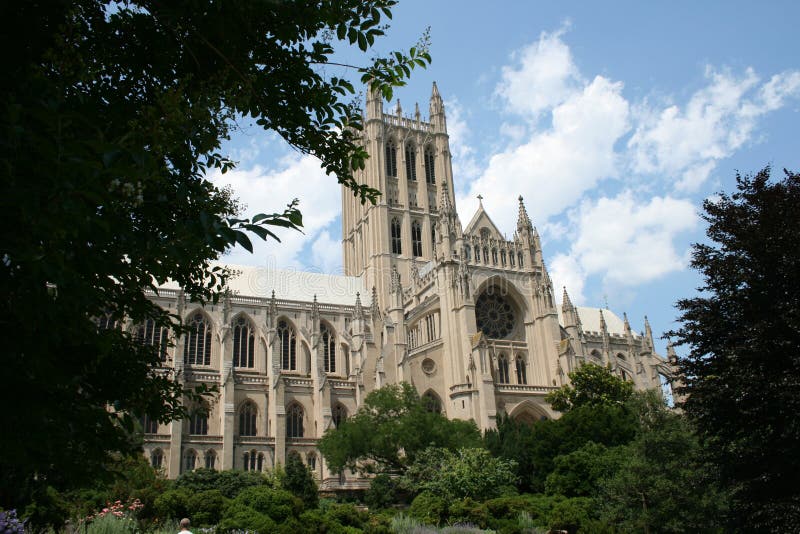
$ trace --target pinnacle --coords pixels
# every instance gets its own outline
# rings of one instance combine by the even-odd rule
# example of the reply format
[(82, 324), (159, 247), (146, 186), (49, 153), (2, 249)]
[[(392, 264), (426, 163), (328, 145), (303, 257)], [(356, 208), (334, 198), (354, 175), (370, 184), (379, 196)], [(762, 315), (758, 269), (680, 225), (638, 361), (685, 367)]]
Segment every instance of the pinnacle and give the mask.
[(520, 229), (533, 227), (531, 221), (527, 213), (525, 206), (523, 202), (523, 198), (521, 195), (518, 197), (519, 203), (519, 209), (517, 226), (519, 230)]
[(573, 306), (569, 297), (566, 286), (563, 286), (562, 307), (566, 309), (574, 307)]
[(436, 83), (435, 81), (433, 82), (431, 99), (441, 99), (441, 97)]

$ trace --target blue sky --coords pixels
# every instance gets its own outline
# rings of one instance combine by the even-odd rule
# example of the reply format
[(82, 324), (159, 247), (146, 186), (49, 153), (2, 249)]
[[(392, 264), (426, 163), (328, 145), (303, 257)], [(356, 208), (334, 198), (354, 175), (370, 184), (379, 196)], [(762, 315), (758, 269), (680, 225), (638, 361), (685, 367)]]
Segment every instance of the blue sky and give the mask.
[[(675, 300), (693, 295), (700, 279), (688, 267), (690, 244), (704, 239), (704, 225), (698, 216), (702, 201), (720, 190), (733, 191), (736, 170), (750, 174), (770, 163), (776, 175), (783, 167), (800, 171), (800, 137), (795, 132), (800, 109), (800, 50), (793, 37), (800, 10), (798, 3), (688, 2), (477, 2), (435, 1), (400, 1), (386, 38), (377, 44), (377, 53), (409, 48), (430, 25), (433, 63), (427, 70), (415, 72), (407, 87), (396, 91), (405, 112), (411, 114), (417, 101), (426, 116), (432, 81), (436, 82), (445, 101), (460, 217), (466, 225), (477, 206), (477, 193), (501, 230), (513, 234), (518, 194), (524, 195), (529, 215), (541, 233), (546, 261), (559, 296), (565, 284), (574, 303), (628, 312), (633, 328), (641, 331), (646, 314), (657, 336), (675, 326)], [(226, 260), (233, 263), (303, 269), (331, 273), (341, 273), (340, 193), (336, 181), (319, 170), (317, 162), (292, 150), (276, 137), (244, 122), (241, 131), (224, 147), (239, 164), (237, 171), (211, 177), (219, 185), (230, 184), (250, 213), (278, 211), (293, 198), (299, 196), (305, 219), (305, 234), (282, 233), (283, 243), (260, 244), (253, 255), (237, 249)], [(358, 56), (344, 53), (345, 60), (364, 63)], [(330, 75), (349, 74), (332, 68)], [(663, 354), (665, 341), (656, 341)]]

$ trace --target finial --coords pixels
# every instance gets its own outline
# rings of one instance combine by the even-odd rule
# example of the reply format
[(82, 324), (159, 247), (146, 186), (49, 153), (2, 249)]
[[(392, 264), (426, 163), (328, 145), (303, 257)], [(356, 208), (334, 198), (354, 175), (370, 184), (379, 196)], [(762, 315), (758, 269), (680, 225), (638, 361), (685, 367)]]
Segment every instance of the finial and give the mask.
[(478, 193), (477, 198), (479, 200), (479, 204), (482, 208), (482, 201), (483, 197), (480, 193), (479, 195)]
[(572, 304), (568, 294), (566, 286), (563, 286), (562, 307), (564, 310), (572, 308)]
[(356, 318), (362, 318), (363, 316), (363, 309), (360, 297), (360, 293), (358, 291), (356, 294), (355, 307), (354, 314)]
[(519, 204), (519, 210), (518, 215), (517, 230), (519, 234), (522, 234), (524, 229), (530, 231), (532, 228), (532, 224), (525, 207), (523, 201), (522, 195), (518, 196)]

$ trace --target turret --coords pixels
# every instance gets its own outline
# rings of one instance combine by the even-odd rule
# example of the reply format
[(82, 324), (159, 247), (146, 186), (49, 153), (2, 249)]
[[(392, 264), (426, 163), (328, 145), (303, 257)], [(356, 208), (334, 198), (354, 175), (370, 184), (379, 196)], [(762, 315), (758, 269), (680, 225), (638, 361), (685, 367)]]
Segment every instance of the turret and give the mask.
[(366, 117), (367, 120), (376, 119), (382, 119), (383, 113), (383, 106), (382, 97), (380, 91), (373, 89), (370, 84), (367, 84)]
[(433, 127), (434, 133), (445, 133), (447, 129), (443, 102), (438, 90), (436, 83), (434, 82), (433, 84), (429, 110), (430, 116), (430, 121)]

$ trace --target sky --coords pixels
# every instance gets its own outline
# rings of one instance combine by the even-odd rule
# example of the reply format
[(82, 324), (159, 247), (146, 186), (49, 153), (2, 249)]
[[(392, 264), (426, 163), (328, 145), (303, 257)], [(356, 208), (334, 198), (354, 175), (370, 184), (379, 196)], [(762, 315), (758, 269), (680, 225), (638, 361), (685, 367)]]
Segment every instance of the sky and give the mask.
[[(426, 70), (414, 72), (407, 86), (395, 91), (406, 114), (411, 114), (417, 101), (425, 118), (432, 84), (435, 80), (445, 102), (459, 216), (465, 225), (477, 209), (477, 194), (499, 229), (511, 237), (515, 228), (518, 195), (523, 195), (529, 215), (541, 236), (545, 259), (559, 299), (565, 285), (574, 304), (626, 312), (635, 331), (642, 331), (646, 314), (656, 337), (677, 326), (675, 301), (694, 296), (702, 280), (689, 266), (692, 243), (705, 241), (702, 202), (721, 191), (733, 192), (737, 171), (749, 175), (770, 164), (776, 177), (786, 168), (800, 172), (800, 137), (795, 132), (800, 113), (800, 47), (793, 35), (800, 11), (799, 2), (548, 2), (519, 1), (497, 2), (400, 0), (386, 37), (376, 44), (376, 54), (410, 48), (430, 26), (432, 63)], [(282, 241), (257, 244), (254, 255), (235, 248), (225, 262), (341, 274), (341, 193), (334, 177), (326, 176), (315, 159), (298, 153), (273, 134), (245, 122), (224, 148), (238, 164), (237, 170), (209, 177), (219, 186), (230, 185), (250, 214), (279, 211), (296, 196), (304, 215), (304, 233), (281, 232)], [(344, 60), (362, 65), (369, 58), (343, 52)], [(356, 77), (356, 73), (332, 69), (325, 74)], [(663, 355), (666, 339), (656, 339), (656, 346)], [(394, 111), (396, 101), (383, 106)]]

